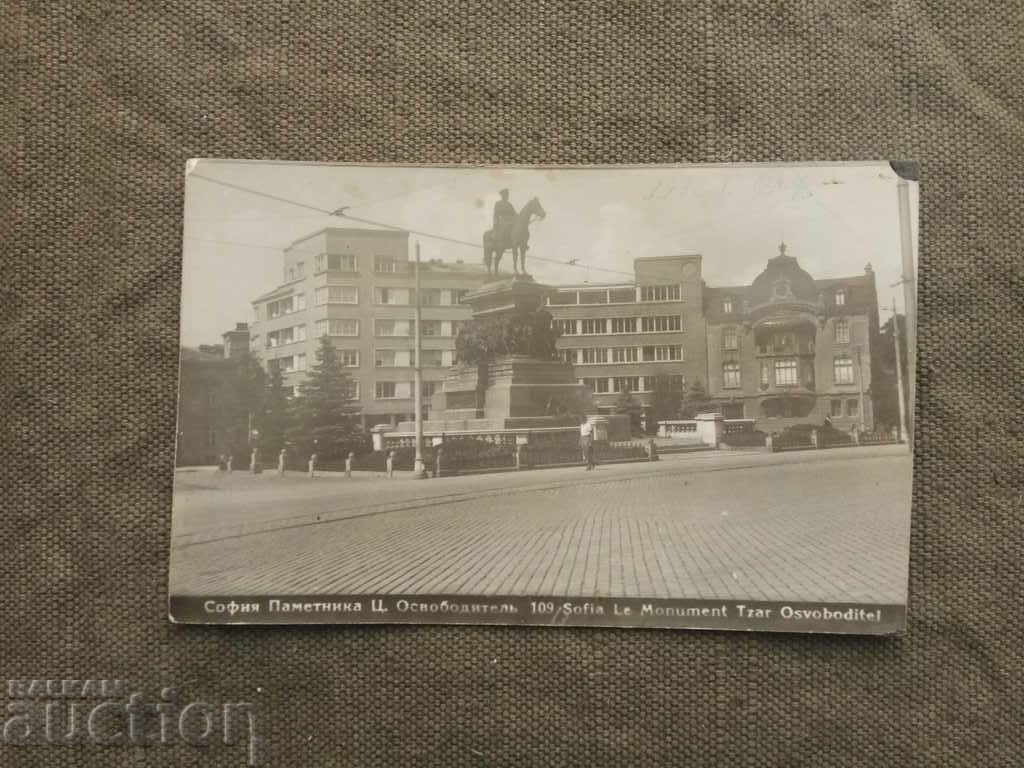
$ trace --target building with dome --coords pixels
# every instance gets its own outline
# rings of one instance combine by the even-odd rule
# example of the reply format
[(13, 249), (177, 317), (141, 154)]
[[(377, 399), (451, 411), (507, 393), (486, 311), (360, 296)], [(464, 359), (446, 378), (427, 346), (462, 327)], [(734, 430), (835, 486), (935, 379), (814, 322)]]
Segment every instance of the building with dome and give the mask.
[(704, 314), (707, 327), (708, 395), (723, 401), (725, 417), (755, 419), (757, 428), (770, 433), (797, 424), (831, 422), (836, 428), (874, 430), (873, 381), (879, 340), (878, 307), (874, 273), (869, 263), (862, 275), (818, 280), (805, 271), (782, 243), (777, 254), (750, 285), (706, 288), (704, 292)]

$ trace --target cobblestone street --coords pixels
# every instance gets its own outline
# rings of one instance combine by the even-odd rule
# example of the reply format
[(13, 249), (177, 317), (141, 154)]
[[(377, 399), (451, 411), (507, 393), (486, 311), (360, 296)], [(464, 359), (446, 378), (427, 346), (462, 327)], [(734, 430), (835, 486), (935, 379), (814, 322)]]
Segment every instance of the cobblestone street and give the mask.
[(389, 593), (701, 598), (902, 603), (905, 598), (910, 497), (910, 457), (903, 446), (780, 453), (716, 453), (666, 457), (660, 462), (600, 466), (594, 473), (572, 468), (415, 481), (406, 475), (389, 480), (365, 472), (356, 478), (223, 474), (208, 469), (177, 472), (171, 566), (171, 594), (327, 594)]

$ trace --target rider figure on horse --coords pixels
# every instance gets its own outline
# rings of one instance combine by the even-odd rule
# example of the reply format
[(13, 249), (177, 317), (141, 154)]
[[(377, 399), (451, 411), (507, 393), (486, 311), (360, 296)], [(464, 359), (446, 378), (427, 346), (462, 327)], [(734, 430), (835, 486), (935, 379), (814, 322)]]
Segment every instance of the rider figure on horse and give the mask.
[(500, 189), (501, 199), (495, 203), (493, 210), (493, 231), (496, 241), (503, 244), (511, 244), (512, 236), (512, 230), (518, 212), (509, 200), (509, 189)]

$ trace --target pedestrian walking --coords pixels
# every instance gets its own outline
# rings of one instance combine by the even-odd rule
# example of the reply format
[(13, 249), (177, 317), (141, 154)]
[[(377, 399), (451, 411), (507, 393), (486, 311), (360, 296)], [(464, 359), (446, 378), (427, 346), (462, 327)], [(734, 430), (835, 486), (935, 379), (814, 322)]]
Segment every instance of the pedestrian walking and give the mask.
[(355, 455), (354, 452), (349, 452), (346, 458), (345, 463), (345, 476), (350, 479), (352, 475), (352, 468)]
[(308, 465), (308, 473), (310, 478), (314, 478), (315, 476), (317, 462), (317, 458), (318, 458), (316, 453), (312, 453), (309, 458)]
[(439, 445), (435, 452), (435, 466), (434, 477), (438, 478), (442, 476), (443, 455), (443, 447)]
[(233, 455), (229, 454), (226, 459), (226, 472), (231, 473), (232, 471)]
[(586, 420), (580, 425), (580, 445), (587, 471), (592, 470), (595, 466), (594, 455), (593, 424)]
[(279, 453), (278, 460), (278, 472), (279, 476), (284, 476), (286, 469), (286, 449), (282, 448)]
[(389, 479), (393, 477), (394, 458), (395, 450), (389, 450), (386, 459), (386, 475)]

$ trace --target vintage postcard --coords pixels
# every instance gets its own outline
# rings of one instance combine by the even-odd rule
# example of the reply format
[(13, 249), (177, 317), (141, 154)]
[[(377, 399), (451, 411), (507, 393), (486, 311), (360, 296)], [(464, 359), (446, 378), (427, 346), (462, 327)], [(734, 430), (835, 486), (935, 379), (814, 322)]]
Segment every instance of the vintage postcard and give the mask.
[(913, 439), (918, 185), (914, 164), (882, 162), (749, 165), (534, 167), (396, 166), (193, 160), (186, 167), (180, 381), (169, 588), (171, 620), (190, 623), (463, 623), (687, 628), (888, 634), (905, 628)]

